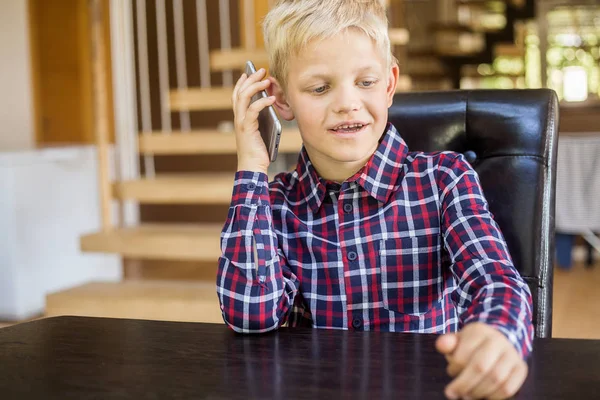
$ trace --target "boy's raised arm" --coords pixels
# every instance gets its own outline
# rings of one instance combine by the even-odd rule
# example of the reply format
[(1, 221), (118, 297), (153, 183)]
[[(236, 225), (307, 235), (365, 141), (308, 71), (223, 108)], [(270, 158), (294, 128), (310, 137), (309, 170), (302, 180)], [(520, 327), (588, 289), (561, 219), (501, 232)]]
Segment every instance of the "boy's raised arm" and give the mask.
[(224, 320), (235, 331), (248, 333), (269, 331), (277, 328), (285, 322), (297, 290), (297, 279), (291, 272), (284, 257), (278, 253), (278, 242), (272, 223), (267, 171), (270, 161), (266, 147), (258, 130), (258, 114), (260, 110), (272, 104), (275, 99), (271, 97), (263, 98), (251, 104), (251, 97), (259, 91), (267, 88), (271, 82), (261, 79), (265, 77), (265, 70), (261, 69), (249, 77), (243, 74), (238, 81), (233, 92), (233, 104), (238, 162), (238, 171), (236, 171), (232, 199), (226, 222), (221, 235), (221, 254), (217, 277), (217, 291)]

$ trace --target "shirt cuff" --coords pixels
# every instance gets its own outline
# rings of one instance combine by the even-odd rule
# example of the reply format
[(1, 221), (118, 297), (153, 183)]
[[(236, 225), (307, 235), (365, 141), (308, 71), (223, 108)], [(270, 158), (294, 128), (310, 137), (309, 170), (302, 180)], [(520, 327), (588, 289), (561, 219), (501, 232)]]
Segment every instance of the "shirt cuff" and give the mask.
[[(494, 328), (504, 335), (509, 341), (521, 356), (523, 359), (527, 359), (530, 354), (532, 350), (532, 345), (531, 340), (525, 337), (520, 337), (515, 328), (507, 326), (501, 323), (494, 319), (487, 319), (474, 319), (466, 323), (478, 322), (482, 322)], [(522, 331), (526, 333), (526, 330)]]
[(237, 171), (235, 174), (231, 206), (246, 205), (250, 206), (255, 205), (269, 205), (270, 203), (268, 177), (265, 173), (248, 171)]

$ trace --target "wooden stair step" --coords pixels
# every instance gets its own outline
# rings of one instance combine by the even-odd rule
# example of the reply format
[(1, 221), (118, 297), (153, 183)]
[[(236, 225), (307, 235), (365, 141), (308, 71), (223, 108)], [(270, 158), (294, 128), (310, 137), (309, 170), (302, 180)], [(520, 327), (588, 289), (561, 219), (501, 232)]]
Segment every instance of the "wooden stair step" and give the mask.
[(148, 178), (136, 180), (113, 182), (113, 196), (121, 200), (135, 200), (145, 204), (230, 204), (233, 185), (233, 173), (207, 173), (189, 174), (167, 174), (159, 175), (154, 178)]
[(45, 316), (75, 315), (82, 316), (121, 318), (215, 323), (223, 323), (216, 290), (215, 282), (173, 281), (140, 281), (136, 280), (119, 282), (94, 282), (47, 295)]
[(524, 47), (515, 44), (509, 43), (504, 44), (501, 43), (494, 45), (494, 57), (520, 57), (518, 58), (524, 57), (525, 51)]
[(82, 251), (91, 252), (120, 254), (126, 257), (142, 259), (205, 261), (217, 263), (221, 254), (220, 245), (220, 235), (222, 228), (222, 224), (144, 224), (134, 227), (118, 228), (84, 235), (80, 239), (80, 246)]
[(463, 65), (460, 71), (461, 77), (476, 78), (498, 77), (519, 78), (524, 77), (524, 74), (510, 74), (498, 73), (488, 74), (479, 72), (479, 65)]
[(442, 22), (438, 21), (430, 25), (430, 30), (434, 32), (462, 33), (473, 33), (474, 31), (471, 26), (457, 22)]
[[(139, 153), (149, 153), (157, 155), (209, 154), (236, 154), (236, 144), (234, 132), (224, 133), (213, 130), (197, 130), (187, 133), (175, 132), (171, 133), (159, 132), (140, 133), (138, 140)], [(279, 146), (279, 153), (298, 153), (302, 146), (302, 139), (297, 129), (283, 129), (282, 135)]]
[(411, 60), (418, 57), (421, 58), (436, 58), (438, 57), (436, 49), (432, 46), (420, 46), (418, 47), (408, 47), (407, 51), (407, 55)]
[(482, 49), (465, 50), (457, 48), (445, 48), (439, 47), (437, 51), (437, 55), (441, 57), (452, 58), (469, 58), (474, 57), (480, 54), (481, 50)]
[(389, 37), (391, 45), (407, 45), (409, 42), (410, 37), (408, 29), (402, 28), (390, 28), (388, 32)]
[(238, 49), (224, 50), (215, 50), (210, 53), (210, 69), (215, 72), (229, 70), (245, 70), (245, 65), (246, 61), (251, 60), (257, 69), (264, 68), (268, 68), (268, 53), (263, 49), (252, 49), (236, 48)]
[(461, 5), (473, 6), (477, 7), (481, 7), (485, 8), (491, 1), (492, 0), (458, 0), (457, 3)]
[(232, 108), (232, 98), (233, 88), (228, 87), (200, 88), (190, 87), (186, 89), (174, 89), (169, 92), (169, 107), (171, 111), (204, 111), (227, 110)]
[[(137, 180), (119, 181), (113, 183), (113, 197), (122, 200), (135, 200), (144, 204), (219, 204), (228, 205), (231, 201), (234, 179), (234, 173), (182, 173), (178, 174), (160, 174), (153, 178), (146, 178)], [(275, 176), (270, 176), (269, 181), (273, 180)]]

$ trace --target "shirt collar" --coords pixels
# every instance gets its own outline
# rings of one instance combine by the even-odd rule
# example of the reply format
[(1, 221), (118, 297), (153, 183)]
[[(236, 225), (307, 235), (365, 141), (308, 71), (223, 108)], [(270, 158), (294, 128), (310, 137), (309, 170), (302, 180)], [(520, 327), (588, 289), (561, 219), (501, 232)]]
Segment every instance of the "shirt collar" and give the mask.
[[(382, 203), (386, 203), (391, 195), (396, 189), (398, 183), (403, 175), (403, 166), (408, 151), (408, 147), (394, 126), (389, 122), (376, 150), (367, 163), (354, 175), (345, 181), (350, 183), (355, 182), (359, 185), (372, 197)], [(300, 189), (313, 213), (318, 211), (328, 190), (339, 185), (321, 178), (312, 164), (304, 146), (300, 152), (296, 169)]]

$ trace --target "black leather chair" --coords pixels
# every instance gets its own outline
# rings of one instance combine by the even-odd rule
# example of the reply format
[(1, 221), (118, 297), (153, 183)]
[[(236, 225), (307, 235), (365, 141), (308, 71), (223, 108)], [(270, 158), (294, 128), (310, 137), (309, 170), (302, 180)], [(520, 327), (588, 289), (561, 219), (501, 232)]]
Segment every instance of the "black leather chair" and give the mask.
[(398, 93), (389, 112), (389, 120), (396, 126), (411, 150), (430, 151), (450, 150), (463, 153), (478, 173), (490, 208), (505, 237), (515, 265), (529, 286), (533, 296), (535, 333), (538, 338), (551, 337), (552, 315), (552, 287), (553, 277), (555, 188), (558, 117), (559, 112), (557, 98), (553, 90), (543, 89), (528, 90), (488, 90)]

